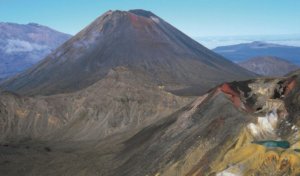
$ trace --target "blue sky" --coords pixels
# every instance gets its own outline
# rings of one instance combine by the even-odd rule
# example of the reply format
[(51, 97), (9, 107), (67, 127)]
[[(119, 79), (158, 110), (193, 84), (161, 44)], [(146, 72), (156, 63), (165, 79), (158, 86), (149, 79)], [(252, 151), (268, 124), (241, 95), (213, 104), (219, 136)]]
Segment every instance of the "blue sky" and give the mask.
[(244, 35), (254, 35), (265, 34), (269, 35), (284, 34), (300, 34), (300, 24), (299, 20), (300, 14), (300, 0), (0, 0), (0, 22), (13, 22), (25, 24), (33, 22), (45, 25), (66, 33), (75, 34), (103, 13), (111, 9), (114, 10), (118, 9), (122, 10), (137, 9), (141, 9), (150, 10), (176, 27), (185, 33), (193, 37), (200, 36), (221, 36)]

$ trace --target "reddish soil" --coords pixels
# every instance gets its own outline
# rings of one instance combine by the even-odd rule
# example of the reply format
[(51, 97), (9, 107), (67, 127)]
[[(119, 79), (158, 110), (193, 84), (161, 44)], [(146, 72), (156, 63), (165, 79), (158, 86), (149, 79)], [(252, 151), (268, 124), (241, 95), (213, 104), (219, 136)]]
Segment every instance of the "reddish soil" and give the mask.
[(224, 93), (229, 96), (234, 105), (239, 108), (241, 107), (241, 102), (242, 104), (239, 93), (235, 92), (228, 83), (223, 83), (225, 84), (221, 85), (220, 90)]
[(287, 95), (295, 88), (296, 84), (296, 80), (294, 79), (292, 80), (287, 84), (285, 93), (283, 94)]
[(138, 20), (138, 16), (134, 14), (130, 13), (129, 16), (131, 23), (135, 25), (136, 23), (137, 25)]

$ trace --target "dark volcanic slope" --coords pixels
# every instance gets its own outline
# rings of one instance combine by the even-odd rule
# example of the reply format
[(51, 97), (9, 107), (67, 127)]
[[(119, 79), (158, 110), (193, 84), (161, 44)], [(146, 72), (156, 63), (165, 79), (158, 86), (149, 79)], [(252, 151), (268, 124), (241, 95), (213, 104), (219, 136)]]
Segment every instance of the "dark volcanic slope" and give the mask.
[(0, 23), (0, 79), (3, 78), (14, 75), (21, 72), (35, 64), (41, 60), (67, 40), (72, 37), (70, 35), (62, 33), (41, 25), (30, 23), (25, 25), (21, 24), (9, 23)]
[(295, 64), (300, 65), (300, 47), (288, 46), (269, 43), (259, 42), (253, 42), (251, 43), (246, 43), (235, 45), (217, 47), (217, 48), (213, 49), (213, 51), (233, 61), (238, 62), (244, 61), (247, 59), (255, 57), (264, 56), (275, 56), (280, 58), (284, 58), (291, 62)]
[(261, 75), (268, 76), (283, 76), (292, 71), (293, 71), (300, 68), (296, 65), (284, 59), (276, 57), (270, 56), (264, 56), (262, 57), (256, 57), (239, 63), (240, 66), (248, 70)]
[(154, 79), (157, 85), (162, 85), (167, 88), (195, 86), (199, 87), (198, 91), (202, 92), (214, 85), (227, 80), (234, 80), (248, 78), (253, 74), (212, 52), (196, 42), (160, 18), (150, 12), (139, 10), (127, 11), (110, 11), (104, 14), (49, 56), (41, 63), (24, 73), (6, 82), (3, 86), (9, 90), (24, 94), (51, 94), (75, 91), (88, 86), (103, 78), (111, 68), (119, 66), (124, 66), (145, 72)]

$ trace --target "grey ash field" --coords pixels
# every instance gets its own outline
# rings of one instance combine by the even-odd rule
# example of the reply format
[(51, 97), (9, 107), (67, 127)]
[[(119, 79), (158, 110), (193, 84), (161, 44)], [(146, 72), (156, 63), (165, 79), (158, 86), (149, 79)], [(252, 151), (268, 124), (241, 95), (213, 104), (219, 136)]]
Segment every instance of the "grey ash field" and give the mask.
[[(296, 149), (300, 146), (298, 133), (299, 101), (299, 73), (295, 72), (285, 77), (275, 78), (255, 78), (258, 76), (202, 46), (151, 12), (140, 10), (131, 11), (109, 11), (101, 16), (36, 65), (16, 76), (2, 82), (0, 100), (0, 175), (17, 176), (21, 175), (36, 176), (40, 175), (51, 176), (57, 175), (76, 176), (130, 176), (151, 175), (156, 176), (191, 175), (250, 174), (259, 175), (274, 174), (288, 175), (299, 174), (300, 156)], [(272, 148), (252, 142), (277, 139), (289, 142), (290, 148)]]

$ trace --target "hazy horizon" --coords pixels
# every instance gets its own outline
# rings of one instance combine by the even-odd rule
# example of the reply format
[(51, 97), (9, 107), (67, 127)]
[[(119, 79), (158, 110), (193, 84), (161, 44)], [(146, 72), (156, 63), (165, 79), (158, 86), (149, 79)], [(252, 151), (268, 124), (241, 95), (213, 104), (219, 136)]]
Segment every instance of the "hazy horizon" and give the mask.
[(276, 35), (247, 35), (227, 36), (203, 36), (193, 37), (194, 39), (203, 45), (210, 49), (213, 49), (219, 46), (223, 46), (239, 44), (244, 43), (250, 43), (256, 41), (283, 45), (300, 47), (300, 34), (280, 34)]
[[(256, 41), (283, 45), (300, 47), (300, 33), (298, 34), (291, 34), (263, 35), (265, 34), (257, 35), (222, 35), (210, 36), (212, 35), (206, 36), (189, 36), (201, 44), (210, 49), (213, 49), (220, 46), (237, 45), (235, 44), (250, 43)], [(0, 24), (3, 23), (17, 24), (24, 25), (28, 25), (32, 23), (52, 28), (53, 29), (58, 31), (59, 32), (63, 32), (58, 30), (44, 24), (42, 24), (34, 22), (30, 22), (25, 24), (9, 22), (0, 22)]]

